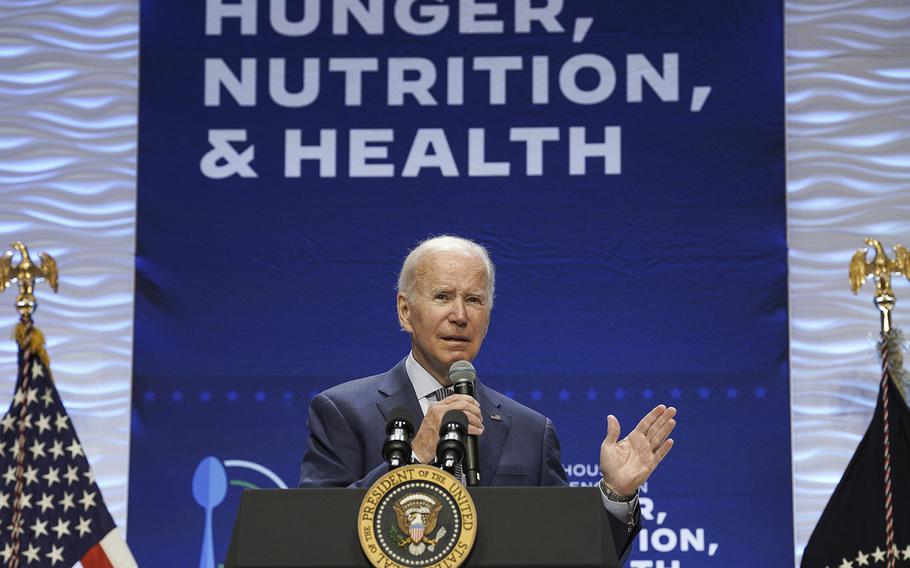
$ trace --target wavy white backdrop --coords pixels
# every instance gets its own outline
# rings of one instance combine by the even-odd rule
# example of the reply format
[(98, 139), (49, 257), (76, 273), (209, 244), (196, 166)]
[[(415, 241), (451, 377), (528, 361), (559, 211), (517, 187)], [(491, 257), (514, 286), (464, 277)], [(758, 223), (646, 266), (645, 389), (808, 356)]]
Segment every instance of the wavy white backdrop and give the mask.
[[(786, 37), (788, 180), (788, 213), (790, 260), (791, 375), (796, 552), (798, 558), (820, 514), (871, 418), (880, 376), (873, 345), (880, 325), (868, 288), (857, 298), (849, 293), (847, 274), (849, 257), (867, 235), (880, 237), (888, 246), (897, 242), (910, 246), (910, 4), (906, 0), (830, 1), (792, 1), (786, 3)], [(904, 280), (895, 287), (899, 300), (894, 322), (910, 330), (910, 292)]]
[[(127, 495), (135, 222), (135, 174), (139, 7), (137, 0), (17, 0), (0, 2), (0, 246), (16, 238), (58, 257), (63, 276), (59, 296), (42, 289), (37, 320), (47, 333), (57, 382), (89, 455), (108, 504), (118, 524), (125, 525)], [(867, 234), (910, 245), (910, 8), (905, 0), (807, 1), (786, 2), (787, 125), (791, 312), (791, 342), (794, 498), (797, 560), (818, 517), (865, 428), (874, 406), (878, 371), (872, 347), (878, 323), (868, 292), (856, 299), (847, 290), (846, 268), (850, 255)], [(15, 350), (11, 340), (0, 342), (0, 407), (7, 408), (15, 373)], [(11, 329), (15, 320), (10, 293), (0, 296), (0, 329)], [(897, 311), (897, 322), (910, 320), (910, 292)]]
[[(138, 4), (134, 1), (91, 1), (3, 0), (0, 4), (0, 252), (5, 251), (12, 240), (21, 239), (36, 253), (44, 250), (56, 257), (61, 272), (60, 293), (55, 295), (43, 284), (38, 287), (39, 308), (34, 319), (47, 335), (55, 380), (84, 446), (114, 520), (123, 527), (126, 517), (129, 441), (134, 271), (138, 32)], [(17, 318), (13, 308), (15, 292), (10, 289), (0, 299), (0, 403), (5, 413), (15, 380), (15, 344), (7, 338)]]

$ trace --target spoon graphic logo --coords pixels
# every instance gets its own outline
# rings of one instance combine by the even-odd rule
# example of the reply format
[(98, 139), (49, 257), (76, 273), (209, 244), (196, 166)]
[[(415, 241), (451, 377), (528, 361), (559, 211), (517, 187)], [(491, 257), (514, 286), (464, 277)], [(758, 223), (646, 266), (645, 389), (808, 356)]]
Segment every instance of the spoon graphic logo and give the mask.
[(193, 476), (192, 490), (195, 501), (205, 510), (205, 519), (199, 568), (216, 568), (212, 527), (212, 518), (213, 510), (224, 501), (229, 485), (245, 488), (260, 488), (256, 484), (240, 479), (228, 479), (227, 469), (233, 468), (254, 471), (266, 477), (278, 488), (287, 488), (286, 484), (272, 471), (259, 464), (243, 460), (229, 460), (221, 461), (212, 455), (202, 459), (197, 466)]

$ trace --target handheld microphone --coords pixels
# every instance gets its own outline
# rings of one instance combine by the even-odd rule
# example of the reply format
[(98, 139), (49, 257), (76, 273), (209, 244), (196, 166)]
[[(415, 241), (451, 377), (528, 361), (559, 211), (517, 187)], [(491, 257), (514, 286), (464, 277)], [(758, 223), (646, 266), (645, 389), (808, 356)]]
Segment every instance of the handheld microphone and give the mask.
[[(449, 377), (454, 389), (454, 393), (474, 397), (474, 382), (476, 378), (476, 371), (470, 362), (461, 360), (453, 363), (449, 370)], [(480, 460), (476, 435), (467, 435), (466, 450), (463, 469), (467, 486), (475, 486), (479, 485), (481, 472), (480, 467)]]
[(462, 462), (465, 452), (465, 439), (467, 431), (467, 418), (464, 412), (459, 410), (450, 410), (442, 417), (440, 432), (440, 437), (437, 447), (437, 460), (443, 469), (453, 473), (456, 465)]
[(391, 413), (386, 428), (387, 437), (382, 449), (383, 459), (387, 461), (391, 470), (411, 462), (411, 445), (410, 440), (414, 433), (413, 421), (413, 415), (409, 409), (404, 407), (396, 407)]

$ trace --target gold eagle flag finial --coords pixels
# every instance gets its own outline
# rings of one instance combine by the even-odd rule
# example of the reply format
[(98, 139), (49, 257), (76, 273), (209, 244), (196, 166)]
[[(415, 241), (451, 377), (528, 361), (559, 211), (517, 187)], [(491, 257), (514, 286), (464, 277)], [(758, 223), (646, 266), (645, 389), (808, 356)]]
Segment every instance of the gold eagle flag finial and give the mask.
[(880, 241), (872, 238), (866, 238), (865, 243), (874, 249), (875, 254), (871, 261), (867, 261), (868, 248), (861, 248), (853, 255), (850, 265), (850, 282), (852, 293), (857, 294), (867, 279), (873, 277), (876, 282), (876, 288), (874, 302), (881, 312), (882, 320), (882, 333), (888, 333), (891, 329), (891, 312), (896, 301), (891, 282), (891, 274), (902, 274), (910, 280), (910, 251), (902, 245), (894, 245), (892, 249), (896, 255), (893, 260), (888, 257)]
[(28, 249), (22, 242), (17, 241), (11, 244), (12, 249), (19, 253), (20, 261), (15, 267), (12, 262), (14, 253), (9, 250), (0, 257), (0, 294), (14, 282), (18, 282), (19, 293), (16, 299), (16, 307), (22, 321), (28, 321), (38, 305), (34, 296), (34, 285), (41, 280), (45, 280), (56, 294), (58, 287), (58, 272), (55, 259), (45, 252), (40, 254), (41, 263), (37, 265), (32, 262)]

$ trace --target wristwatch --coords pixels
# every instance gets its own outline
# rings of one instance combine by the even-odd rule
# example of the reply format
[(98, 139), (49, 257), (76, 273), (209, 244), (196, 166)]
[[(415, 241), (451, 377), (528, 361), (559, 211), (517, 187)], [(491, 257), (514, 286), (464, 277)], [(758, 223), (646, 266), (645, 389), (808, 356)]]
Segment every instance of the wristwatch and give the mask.
[(600, 482), (600, 487), (603, 492), (610, 501), (620, 503), (628, 503), (634, 500), (638, 494), (638, 489), (631, 495), (621, 495), (610, 489), (603, 477)]

